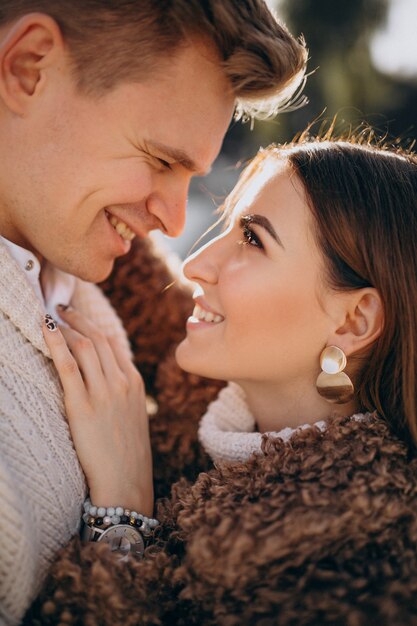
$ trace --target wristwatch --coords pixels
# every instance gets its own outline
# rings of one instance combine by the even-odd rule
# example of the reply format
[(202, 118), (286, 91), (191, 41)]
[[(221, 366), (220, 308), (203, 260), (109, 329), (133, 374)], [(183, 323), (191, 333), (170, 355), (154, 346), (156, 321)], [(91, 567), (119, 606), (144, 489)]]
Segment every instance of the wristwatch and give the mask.
[(102, 529), (95, 526), (90, 526), (85, 523), (81, 535), (82, 541), (94, 541), (107, 543), (111, 546), (111, 551), (120, 554), (120, 560), (127, 560), (130, 554), (137, 558), (141, 558), (144, 552), (145, 546), (143, 535), (140, 531), (128, 524), (121, 524), (109, 526), (108, 528)]

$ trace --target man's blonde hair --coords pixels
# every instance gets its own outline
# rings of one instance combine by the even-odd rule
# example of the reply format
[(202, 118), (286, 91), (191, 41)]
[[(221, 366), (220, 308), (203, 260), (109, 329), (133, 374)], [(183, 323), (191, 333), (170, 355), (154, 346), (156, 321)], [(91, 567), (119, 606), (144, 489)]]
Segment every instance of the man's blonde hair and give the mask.
[(198, 38), (214, 48), (235, 95), (237, 117), (250, 116), (267, 117), (276, 113), (280, 107), (286, 106), (301, 85), (305, 72), (307, 53), (303, 40), (296, 40), (270, 11), (263, 0), (2, 0), (0, 4), (0, 26), (31, 12), (41, 12), (50, 15), (59, 25), (69, 49), (78, 86), (83, 92), (93, 95), (100, 95), (122, 81), (142, 80), (169, 62), (176, 50)]

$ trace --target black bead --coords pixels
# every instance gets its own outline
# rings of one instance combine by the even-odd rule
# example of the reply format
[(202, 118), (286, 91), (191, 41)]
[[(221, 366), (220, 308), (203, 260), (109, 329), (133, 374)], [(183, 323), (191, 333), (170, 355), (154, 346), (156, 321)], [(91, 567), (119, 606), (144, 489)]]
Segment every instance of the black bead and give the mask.
[(102, 517), (98, 517), (97, 519), (96, 517), (94, 524), (95, 526), (99, 526), (103, 525), (103, 519)]
[(135, 525), (139, 528), (141, 528), (143, 524), (143, 521), (141, 519), (137, 518), (135, 521)]
[(122, 515), (120, 518), (120, 523), (123, 524), (128, 524), (129, 522), (129, 517), (125, 515)]

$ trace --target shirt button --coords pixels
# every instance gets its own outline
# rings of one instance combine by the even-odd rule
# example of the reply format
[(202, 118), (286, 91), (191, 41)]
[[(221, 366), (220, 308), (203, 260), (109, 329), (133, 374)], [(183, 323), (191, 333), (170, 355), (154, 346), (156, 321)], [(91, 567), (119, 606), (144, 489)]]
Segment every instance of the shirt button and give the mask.
[(32, 260), (28, 260), (25, 266), (25, 270), (27, 271), (31, 271), (33, 269), (34, 265), (34, 261)]

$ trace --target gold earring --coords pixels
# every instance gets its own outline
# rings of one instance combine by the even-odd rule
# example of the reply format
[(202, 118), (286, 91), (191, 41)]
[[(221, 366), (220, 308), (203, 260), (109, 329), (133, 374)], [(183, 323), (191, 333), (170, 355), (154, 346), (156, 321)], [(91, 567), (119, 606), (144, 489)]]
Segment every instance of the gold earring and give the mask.
[(320, 364), (322, 371), (317, 378), (316, 385), (318, 393), (330, 403), (341, 404), (349, 402), (354, 397), (354, 386), (347, 374), (343, 372), (347, 363), (346, 355), (338, 346), (328, 346), (322, 352), (320, 356)]

